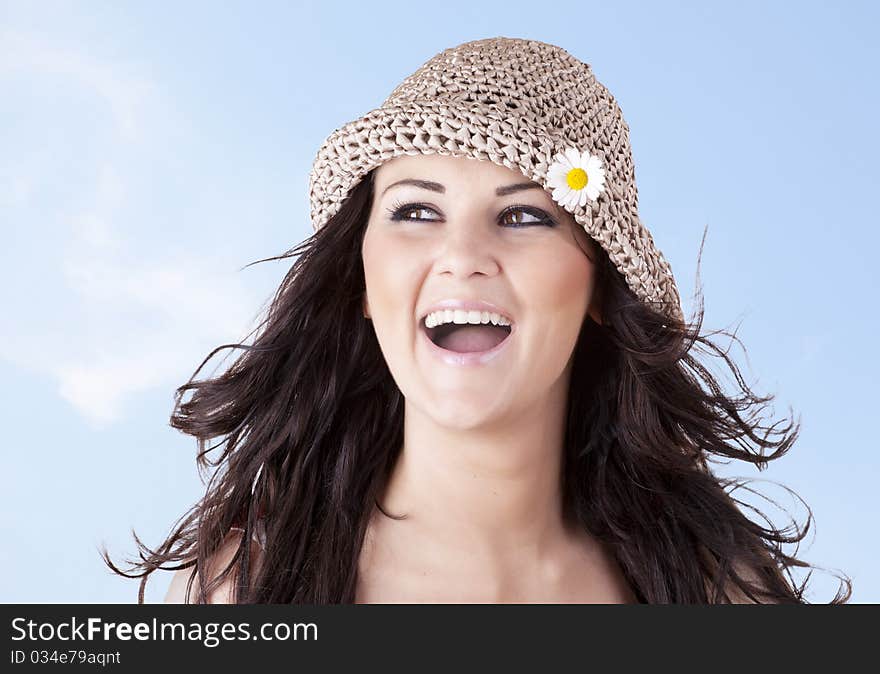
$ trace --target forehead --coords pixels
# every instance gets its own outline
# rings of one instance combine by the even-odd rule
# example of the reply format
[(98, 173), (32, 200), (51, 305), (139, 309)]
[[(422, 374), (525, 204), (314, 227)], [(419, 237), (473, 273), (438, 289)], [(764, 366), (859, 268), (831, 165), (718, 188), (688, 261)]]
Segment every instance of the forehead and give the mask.
[(442, 182), (471, 184), (476, 181), (498, 184), (532, 182), (521, 172), (495, 163), (489, 160), (479, 159), (467, 156), (455, 156), (435, 154), (418, 154), (397, 156), (385, 162), (376, 169), (375, 180), (377, 185), (384, 186), (400, 178), (411, 177), (422, 179), (435, 179)]

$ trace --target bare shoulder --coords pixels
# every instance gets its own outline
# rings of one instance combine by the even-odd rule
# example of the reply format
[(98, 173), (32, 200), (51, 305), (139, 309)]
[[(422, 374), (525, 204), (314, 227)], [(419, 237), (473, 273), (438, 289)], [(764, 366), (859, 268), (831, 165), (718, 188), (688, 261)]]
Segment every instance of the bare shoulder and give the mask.
[(741, 564), (734, 564), (734, 571), (747, 583), (758, 590), (761, 601), (756, 601), (748, 596), (730, 579), (725, 585), (724, 589), (729, 598), (731, 604), (778, 603), (774, 600), (767, 599), (764, 595), (767, 587), (754, 570)]
[[(725, 583), (723, 589), (729, 600), (733, 604), (779, 603), (775, 600), (768, 597), (766, 584), (759, 574), (757, 570), (741, 561), (737, 560), (731, 563), (734, 572), (748, 584), (757, 590), (758, 602), (751, 598), (729, 577)], [(705, 579), (707, 593), (710, 597), (714, 595), (714, 588), (711, 579), (711, 575), (717, 568), (717, 561), (704, 546), (700, 546), (700, 552), (707, 561), (711, 570), (710, 574)], [(765, 563), (769, 566), (773, 564), (773, 560), (764, 552)]]
[[(195, 566), (176, 571), (172, 577), (164, 602), (174, 604), (195, 603), (198, 596), (199, 573), (195, 573)], [(216, 578), (233, 560), (240, 543), (242, 534), (241, 530), (235, 529), (229, 533), (221, 546), (208, 561), (209, 578)], [(208, 601), (212, 604), (226, 604), (235, 603), (233, 593), (237, 567), (234, 567), (218, 587), (209, 594)], [(257, 563), (259, 551), (255, 550), (256, 546), (252, 545), (251, 564)], [(188, 603), (186, 600), (186, 588), (191, 576), (194, 576), (190, 591)]]
[[(779, 603), (774, 600), (771, 600), (764, 597), (758, 602), (750, 598), (739, 588), (731, 581), (728, 592), (732, 604)], [(736, 571), (741, 578), (754, 587), (758, 588), (759, 593), (763, 593), (766, 587), (764, 583), (754, 571), (739, 565), (735, 565)]]

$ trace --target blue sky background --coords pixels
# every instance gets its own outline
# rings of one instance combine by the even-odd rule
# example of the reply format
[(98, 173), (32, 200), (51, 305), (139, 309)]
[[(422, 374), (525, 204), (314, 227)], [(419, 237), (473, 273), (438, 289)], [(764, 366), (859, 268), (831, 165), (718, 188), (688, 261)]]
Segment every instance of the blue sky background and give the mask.
[[(718, 473), (779, 481), (799, 494), (815, 512), (815, 526), (799, 551), (808, 561), (852, 576), (855, 602), (879, 602), (876, 482), (880, 469), (873, 423), (877, 418), (877, 219), (871, 200), (878, 183), (877, 3), (863, 2), (583, 2), (558, 5), (448, 0), (440, 7), (408, 2), (332, 3), (0, 2), (0, 303), (3, 456), (0, 602), (136, 602), (137, 583), (110, 575), (96, 552), (103, 541), (117, 557), (134, 554), (131, 528), (154, 546), (203, 491), (195, 466), (196, 442), (168, 427), (174, 388), (186, 381), (211, 347), (245, 337), (289, 265), (272, 262), (241, 270), (245, 264), (283, 251), (310, 235), (307, 174), (319, 145), (331, 130), (379, 105), (400, 80), (440, 50), (473, 39), (502, 35), (556, 43), (587, 63), (618, 100), (631, 130), (642, 217), (674, 269), (688, 314), (693, 306), (698, 248), (705, 225), (708, 231), (701, 267), (706, 329), (737, 328), (749, 358), (735, 345), (733, 354), (758, 392), (776, 394), (775, 413), (801, 415), (802, 435), (789, 454), (761, 473), (750, 465), (719, 467)], [(832, 575), (815, 572), (812, 601), (830, 601), (838, 585)], [(804, 507), (771, 484), (758, 484), (803, 522)], [(146, 600), (161, 601), (171, 574), (154, 574)], [(781, 525), (785, 515), (771, 508), (767, 512)]]

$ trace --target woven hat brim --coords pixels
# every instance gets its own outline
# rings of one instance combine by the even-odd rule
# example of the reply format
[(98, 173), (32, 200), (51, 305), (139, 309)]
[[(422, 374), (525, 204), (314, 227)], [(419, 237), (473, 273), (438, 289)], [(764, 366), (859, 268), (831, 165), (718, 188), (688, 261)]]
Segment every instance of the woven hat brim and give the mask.
[[(327, 137), (316, 155), (310, 177), (310, 207), (313, 228), (317, 231), (336, 213), (354, 188), (368, 172), (398, 155), (439, 154), (488, 160), (519, 172), (551, 193), (547, 173), (555, 155), (571, 144), (565, 138), (547, 133), (545, 125), (530, 122), (527, 115), (506, 116), (503, 111), (427, 101), (400, 106), (388, 106), (375, 109), (337, 129)], [(610, 181), (598, 199), (580, 208), (565, 209), (606, 252), (618, 269), (629, 270), (624, 275), (629, 286), (642, 301), (662, 303), (660, 310), (677, 320), (684, 320), (670, 266), (654, 244), (650, 233)]]
[(520, 172), (530, 179), (543, 185), (554, 147), (559, 146), (559, 139), (553, 138), (523, 117), (510, 118), (480, 110), (463, 108), (431, 102), (404, 106), (392, 106), (375, 109), (341, 127), (328, 136), (317, 153), (310, 179), (310, 194), (312, 225), (316, 230), (323, 226), (354, 187), (369, 171), (396, 156), (433, 153), (489, 160)]

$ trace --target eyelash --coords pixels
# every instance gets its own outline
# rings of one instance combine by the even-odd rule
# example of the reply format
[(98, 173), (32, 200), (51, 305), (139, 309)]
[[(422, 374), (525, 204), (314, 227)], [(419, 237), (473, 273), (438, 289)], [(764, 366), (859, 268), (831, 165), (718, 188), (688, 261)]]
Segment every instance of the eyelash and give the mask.
[[(509, 213), (519, 211), (526, 213), (538, 219), (534, 222), (505, 225), (512, 228), (519, 228), (537, 226), (542, 226), (555, 227), (557, 224), (553, 218), (543, 211), (533, 207), (519, 205), (515, 205), (505, 209), (501, 215), (502, 218)], [(424, 218), (409, 218), (403, 217), (403, 214), (414, 210), (429, 210), (436, 213), (434, 209), (424, 204), (418, 203), (413, 203), (395, 202), (387, 209), (392, 221), (412, 221), (410, 222), (431, 221)]]

